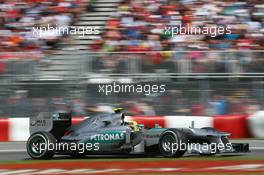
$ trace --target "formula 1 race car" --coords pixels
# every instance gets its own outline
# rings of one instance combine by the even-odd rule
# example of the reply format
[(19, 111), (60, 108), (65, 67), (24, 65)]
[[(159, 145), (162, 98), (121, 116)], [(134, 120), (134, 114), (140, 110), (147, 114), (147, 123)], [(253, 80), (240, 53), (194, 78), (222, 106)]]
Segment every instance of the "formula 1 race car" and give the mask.
[(52, 158), (54, 154), (69, 155), (76, 157), (81, 157), (86, 155), (107, 154), (141, 154), (160, 155), (166, 157), (182, 157), (186, 152), (204, 155), (212, 155), (222, 153), (226, 153), (249, 152), (249, 144), (245, 143), (230, 143), (228, 139), (229, 133), (221, 132), (209, 127), (198, 129), (193, 126), (188, 128), (162, 128), (157, 125), (153, 128), (149, 129), (145, 129), (143, 124), (138, 124), (134, 121), (125, 121), (125, 117), (119, 108), (115, 112), (99, 114), (88, 118), (76, 125), (71, 126), (71, 113), (60, 113), (51, 115), (50, 113), (42, 113), (37, 116), (30, 119), (30, 131), (31, 135), (27, 142), (27, 151), (30, 156), (35, 159), (47, 159)]

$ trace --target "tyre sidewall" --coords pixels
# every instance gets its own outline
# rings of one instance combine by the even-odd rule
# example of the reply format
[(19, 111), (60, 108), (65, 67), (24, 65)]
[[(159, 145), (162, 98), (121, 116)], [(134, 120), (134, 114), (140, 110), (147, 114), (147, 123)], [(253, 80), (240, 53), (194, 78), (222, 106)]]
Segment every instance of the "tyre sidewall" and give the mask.
[[(180, 148), (181, 146), (181, 144), (186, 144), (186, 148), (187, 148), (187, 140), (185, 136), (183, 134), (176, 130), (166, 130), (162, 135), (159, 140), (159, 150), (161, 155), (165, 157), (181, 157), (185, 153), (187, 149), (184, 148), (185, 149)], [(163, 145), (162, 143), (164, 138), (169, 135), (174, 137), (174, 143), (177, 144), (172, 147), (176, 150), (172, 151), (172, 150), (168, 152), (164, 150)]]
[[(54, 136), (49, 133), (43, 132), (38, 132), (31, 135), (27, 142), (27, 152), (30, 156), (31, 157), (35, 159), (47, 159), (51, 158), (54, 154), (54, 150), (52, 150), (48, 149), (48, 144), (55, 144), (56, 142), (56, 140)], [(35, 142), (33, 141), (37, 138), (38, 138), (44, 141), (45, 146), (43, 152), (38, 154), (33, 152), (33, 145)]]

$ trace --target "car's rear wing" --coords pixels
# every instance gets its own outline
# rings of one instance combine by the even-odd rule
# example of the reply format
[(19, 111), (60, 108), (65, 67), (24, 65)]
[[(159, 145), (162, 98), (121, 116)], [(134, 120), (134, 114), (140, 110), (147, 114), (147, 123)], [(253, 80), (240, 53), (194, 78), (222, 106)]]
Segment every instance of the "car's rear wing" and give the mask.
[(32, 134), (39, 131), (43, 131), (52, 133), (57, 139), (61, 138), (69, 127), (71, 126), (71, 113), (56, 113), (56, 115), (53, 114), (49, 112), (41, 112), (35, 117), (31, 117), (30, 120), (30, 134)]

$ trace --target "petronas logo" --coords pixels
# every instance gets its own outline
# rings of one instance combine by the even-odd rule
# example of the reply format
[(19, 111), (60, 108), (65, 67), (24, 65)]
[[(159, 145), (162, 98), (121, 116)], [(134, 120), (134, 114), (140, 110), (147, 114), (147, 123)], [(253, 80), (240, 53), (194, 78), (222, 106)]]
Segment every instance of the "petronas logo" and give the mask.
[(96, 141), (108, 141), (119, 140), (123, 140), (125, 137), (124, 133), (108, 133), (104, 134), (96, 134), (91, 136), (91, 140)]

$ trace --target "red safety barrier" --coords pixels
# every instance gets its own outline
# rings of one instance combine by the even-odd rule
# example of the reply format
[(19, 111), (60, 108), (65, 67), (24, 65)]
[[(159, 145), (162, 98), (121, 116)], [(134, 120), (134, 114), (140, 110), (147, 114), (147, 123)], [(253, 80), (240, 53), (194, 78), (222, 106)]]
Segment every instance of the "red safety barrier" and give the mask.
[(0, 119), (0, 141), (8, 141), (9, 139), (9, 133), (8, 135), (9, 129), (9, 122), (7, 118), (3, 119)]
[(247, 116), (246, 115), (232, 114), (230, 115), (215, 115), (211, 117), (214, 117), (213, 123), (213, 127), (221, 131), (231, 133), (231, 138), (246, 138), (250, 137), (250, 133), (248, 128), (247, 119), (246, 121)]
[(131, 117), (131, 120), (135, 121), (140, 124), (142, 124), (140, 123), (144, 124), (145, 128), (149, 127), (152, 128), (156, 125), (154, 124), (157, 124), (162, 127), (165, 127), (165, 117), (163, 116), (135, 116)]
[[(204, 120), (205, 117), (194, 117), (197, 119), (196, 126), (200, 121), (201, 128), (203, 124), (204, 125), (216, 128), (217, 130), (227, 132), (232, 134), (231, 138), (249, 138), (251, 137), (248, 126), (248, 119), (247, 115), (216, 115), (208, 118), (210, 120)], [(190, 122), (189, 121), (188, 116), (136, 116), (132, 117), (128, 117), (127, 120), (133, 120), (140, 124), (144, 124), (146, 128), (154, 128), (156, 123), (162, 127), (188, 127)], [(22, 120), (15, 120), (12, 122), (7, 118), (2, 118), (0, 121), (0, 141), (16, 141), (17, 137), (13, 138), (15, 136), (9, 134), (16, 134), (16, 132), (22, 132), (15, 129), (20, 126)], [(72, 125), (76, 125), (88, 117), (72, 117)], [(28, 134), (29, 130), (24, 130), (24, 135)], [(188, 121), (187, 123), (182, 121), (183, 119)], [(28, 117), (24, 119), (28, 121)], [(181, 118), (179, 121), (179, 117)], [(11, 126), (18, 126), (14, 127)], [(28, 124), (29, 126), (29, 121)]]

